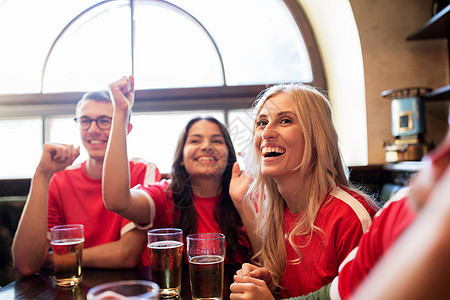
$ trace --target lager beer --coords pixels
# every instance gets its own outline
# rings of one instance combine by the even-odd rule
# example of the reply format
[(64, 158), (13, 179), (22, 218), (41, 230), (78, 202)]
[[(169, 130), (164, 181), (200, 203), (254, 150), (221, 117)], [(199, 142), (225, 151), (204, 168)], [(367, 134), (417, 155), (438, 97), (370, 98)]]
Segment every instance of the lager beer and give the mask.
[(82, 252), (84, 241), (83, 237), (82, 239), (71, 239), (55, 240), (51, 241), (53, 253), (54, 273), (55, 281), (56, 285), (63, 286), (71, 286), (79, 284), (82, 280)]
[(183, 243), (178, 241), (167, 240), (165, 241), (160, 241), (149, 243), (148, 245), (150, 257), (151, 279), (159, 285), (160, 289), (160, 295), (163, 297), (173, 297), (179, 294), (181, 290), (182, 261), (183, 247)]
[(216, 255), (203, 255), (192, 257), (189, 262), (189, 268), (191, 287), (192, 299), (215, 299), (215, 300), (223, 298), (223, 285), (224, 263), (224, 258)]

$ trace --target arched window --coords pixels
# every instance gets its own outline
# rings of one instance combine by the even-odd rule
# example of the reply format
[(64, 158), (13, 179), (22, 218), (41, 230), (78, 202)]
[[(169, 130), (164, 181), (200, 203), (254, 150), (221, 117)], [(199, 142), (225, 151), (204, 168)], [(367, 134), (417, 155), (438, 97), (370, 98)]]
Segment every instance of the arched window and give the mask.
[(260, 0), (111, 0), (101, 1), (83, 0), (64, 2), (47, 0), (29, 1), (28, 6), (11, 1), (5, 0), (0, 3), (0, 38), (5, 36), (11, 47), (0, 47), (0, 81), (0, 104), (6, 108), (0, 112), (0, 118), (33, 117), (44, 119), (43, 141), (75, 143), (67, 134), (76, 102), (85, 91), (106, 89), (108, 84), (125, 75), (134, 74), (136, 81), (136, 100), (132, 122), (139, 123), (129, 136), (130, 153), (154, 161), (166, 173), (172, 159), (170, 155), (160, 159), (161, 153), (150, 151), (151, 145), (142, 143), (142, 134), (147, 134), (146, 141), (158, 141), (158, 136), (149, 137), (148, 129), (158, 125), (174, 132), (171, 139), (175, 141), (186, 119), (198, 114), (213, 114), (229, 126), (236, 147), (244, 147), (243, 136), (248, 130), (247, 110), (256, 96), (266, 85), (282, 82), (304, 82), (326, 89), (324, 72), (312, 31), (298, 1)]

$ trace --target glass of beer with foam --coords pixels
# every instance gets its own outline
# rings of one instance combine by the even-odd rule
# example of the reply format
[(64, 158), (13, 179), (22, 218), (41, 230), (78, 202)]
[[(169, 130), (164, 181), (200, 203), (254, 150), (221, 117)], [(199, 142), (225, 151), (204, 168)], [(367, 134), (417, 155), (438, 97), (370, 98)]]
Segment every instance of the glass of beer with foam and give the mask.
[(82, 224), (69, 224), (67, 225), (60, 225), (52, 227), (50, 231), (51, 233), (51, 243), (53, 254), (54, 276), (55, 283), (57, 286), (70, 287), (80, 284), (82, 280), (82, 253), (84, 241), (84, 229)]
[(187, 237), (187, 252), (189, 263), (189, 269), (191, 289), (192, 299), (223, 299), (223, 284), (224, 270), (225, 248), (225, 236), (220, 233), (200, 233), (196, 234), (192, 234)]
[(181, 229), (175, 228), (162, 228), (148, 231), (148, 247), (150, 259), (151, 280), (159, 285), (160, 297), (165, 298), (171, 298), (179, 295), (181, 290), (182, 264), (182, 257), (184, 244), (183, 239), (183, 233)]

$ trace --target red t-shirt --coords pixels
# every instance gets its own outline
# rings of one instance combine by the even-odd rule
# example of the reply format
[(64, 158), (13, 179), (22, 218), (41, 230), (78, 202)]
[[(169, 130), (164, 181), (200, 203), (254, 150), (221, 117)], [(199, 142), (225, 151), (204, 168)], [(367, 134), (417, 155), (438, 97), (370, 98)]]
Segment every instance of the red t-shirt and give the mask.
[(375, 217), (369, 231), (363, 237), (360, 242), (358, 247), (352, 251), (340, 267), (339, 274), (332, 284), (330, 290), (330, 295), (331, 299), (349, 299), (352, 294), (366, 277), (379, 260), (415, 218), (416, 214), (409, 205), (406, 195), (407, 189), (404, 189), (385, 204)]
[[(48, 205), (48, 231), (52, 226), (66, 224), (83, 224), (85, 240), (84, 247), (86, 248), (118, 240), (122, 235), (135, 228), (134, 223), (105, 208), (102, 196), (102, 179), (94, 180), (88, 177), (85, 172), (85, 167), (86, 161), (80, 164), (55, 173), (51, 180), (49, 188)], [(144, 183), (153, 183), (161, 177), (159, 171), (154, 164), (130, 161), (130, 187)], [(148, 265), (149, 263), (147, 249), (145, 249), (142, 263)]]
[(288, 263), (282, 277), (281, 285), (286, 288), (281, 289), (282, 298), (297, 297), (312, 292), (331, 282), (338, 274), (338, 268), (348, 254), (358, 243), (364, 232), (368, 231), (371, 221), (371, 217), (376, 213), (360, 194), (345, 188), (339, 188), (328, 195), (321, 207), (314, 223), (322, 232), (315, 231), (312, 235), (295, 236), (294, 240), (302, 258), (299, 264), (291, 262), (299, 257), (288, 241), (287, 237), (297, 223), (302, 214), (292, 214), (287, 207), (285, 211), (285, 223), (284, 227), (286, 239), (286, 247)]

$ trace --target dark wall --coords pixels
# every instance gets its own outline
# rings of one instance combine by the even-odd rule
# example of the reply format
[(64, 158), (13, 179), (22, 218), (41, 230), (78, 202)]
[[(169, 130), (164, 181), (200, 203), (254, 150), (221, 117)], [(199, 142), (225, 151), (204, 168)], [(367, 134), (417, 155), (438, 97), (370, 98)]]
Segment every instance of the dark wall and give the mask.
[(13, 179), (9, 180), (0, 180), (0, 286), (3, 286), (16, 279), (19, 277), (18, 273), (14, 271), (12, 264), (11, 248), (12, 242), (26, 199), (27, 194), (28, 194), (31, 181), (30, 179)]

